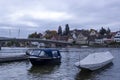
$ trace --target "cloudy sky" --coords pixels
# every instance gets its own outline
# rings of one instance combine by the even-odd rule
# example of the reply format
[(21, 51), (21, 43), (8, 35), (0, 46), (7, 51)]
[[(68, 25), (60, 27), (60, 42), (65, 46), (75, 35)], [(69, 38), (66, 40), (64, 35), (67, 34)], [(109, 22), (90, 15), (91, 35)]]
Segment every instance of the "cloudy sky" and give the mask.
[[(69, 23), (70, 29), (88, 29), (92, 28), (98, 30), (103, 26), (104, 28), (108, 28), (108, 27), (113, 31), (115, 31), (120, 30), (120, 0), (0, 0), (0, 37), (25, 37), (23, 38), (27, 37), (28, 34), (36, 31), (39, 32), (44, 32), (44, 31), (49, 29), (52, 30), (57, 30), (57, 29), (60, 24), (63, 28), (64, 30), (64, 25)], [(17, 33), (21, 32), (20, 33), (20, 34)]]

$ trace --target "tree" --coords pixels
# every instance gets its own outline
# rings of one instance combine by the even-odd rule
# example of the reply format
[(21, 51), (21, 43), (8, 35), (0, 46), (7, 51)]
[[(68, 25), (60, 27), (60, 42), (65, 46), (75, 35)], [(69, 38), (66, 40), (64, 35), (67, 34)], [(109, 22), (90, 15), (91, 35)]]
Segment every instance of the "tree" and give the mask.
[(69, 26), (70, 25), (66, 24), (66, 29), (65, 27), (66, 33), (67, 36), (70, 32), (69, 27)]
[(58, 31), (58, 35), (60, 35), (61, 37), (62, 33), (62, 28), (63, 27), (59, 26)]
[(41, 38), (42, 36), (42, 34), (40, 33), (35, 32), (33, 33), (28, 35), (28, 38)]
[(45, 33), (44, 37), (47, 39), (50, 39), (51, 38), (50, 31), (51, 30), (46, 30)]
[(68, 35), (70, 32), (69, 25), (67, 23), (65, 26), (65, 30), (63, 34), (66, 35)]
[(109, 28), (106, 30), (106, 34), (109, 35), (110, 35), (111, 31)]
[(57, 31), (53, 30), (49, 31), (51, 30), (46, 30), (45, 33), (44, 37), (47, 39), (51, 39), (52, 37), (57, 35)]
[(103, 37), (106, 33), (106, 29), (105, 29), (102, 27), (99, 32)]
[(111, 32), (111, 30), (109, 28), (106, 30), (107, 38), (111, 38), (112, 37)]

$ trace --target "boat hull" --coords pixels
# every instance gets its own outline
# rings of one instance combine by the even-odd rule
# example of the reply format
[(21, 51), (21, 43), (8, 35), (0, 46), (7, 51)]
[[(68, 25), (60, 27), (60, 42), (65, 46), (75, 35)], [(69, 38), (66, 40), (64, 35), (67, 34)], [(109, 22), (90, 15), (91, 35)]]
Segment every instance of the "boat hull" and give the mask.
[(34, 65), (41, 65), (54, 64), (60, 64), (61, 63), (61, 59), (60, 58), (54, 59), (47, 59), (35, 58), (29, 58), (29, 59), (33, 66)]

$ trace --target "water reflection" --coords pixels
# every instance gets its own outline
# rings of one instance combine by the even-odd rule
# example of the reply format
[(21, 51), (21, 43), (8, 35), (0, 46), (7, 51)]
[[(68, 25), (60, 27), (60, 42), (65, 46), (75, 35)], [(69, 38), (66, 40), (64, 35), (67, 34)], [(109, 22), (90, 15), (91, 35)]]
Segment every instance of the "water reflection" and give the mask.
[(37, 74), (35, 73), (44, 74), (50, 74), (57, 70), (58, 69), (60, 65), (45, 65), (41, 66), (31, 66), (31, 67), (28, 71), (32, 74)]
[(78, 73), (77, 74), (75, 78), (75, 80), (85, 80), (94, 79), (97, 75), (107, 71), (108, 70), (110, 70), (112, 68), (113, 64), (112, 62), (110, 63), (104, 67), (94, 71), (86, 70), (82, 70)]
[(53, 80), (49, 78), (52, 78), (50, 75), (54, 73), (56, 70), (57, 72), (57, 68), (58, 70), (60, 65), (44, 65), (42, 66), (32, 66), (28, 71), (28, 75), (31, 76), (27, 79), (30, 80), (40, 80), (38, 79), (45, 80)]

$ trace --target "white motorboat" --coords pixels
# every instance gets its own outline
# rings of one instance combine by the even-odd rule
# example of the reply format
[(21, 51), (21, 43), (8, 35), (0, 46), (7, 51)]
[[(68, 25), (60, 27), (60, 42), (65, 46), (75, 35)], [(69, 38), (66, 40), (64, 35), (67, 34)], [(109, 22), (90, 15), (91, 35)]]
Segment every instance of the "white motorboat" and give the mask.
[(110, 52), (108, 51), (106, 52), (102, 52), (90, 54), (86, 57), (80, 61), (75, 63), (75, 66), (80, 67), (78, 68), (84, 69), (95, 70), (101, 68), (110, 63), (111, 63), (114, 58)]

